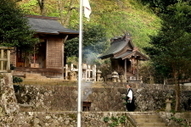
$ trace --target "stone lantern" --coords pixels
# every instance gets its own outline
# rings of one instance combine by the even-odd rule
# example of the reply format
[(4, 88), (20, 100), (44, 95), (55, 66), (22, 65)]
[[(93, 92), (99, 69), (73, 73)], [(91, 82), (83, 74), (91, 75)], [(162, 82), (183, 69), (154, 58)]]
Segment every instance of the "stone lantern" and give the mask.
[(75, 81), (75, 77), (76, 75), (74, 71), (70, 71), (72, 72), (69, 72), (69, 80), (73, 81), (74, 79)]
[(101, 73), (103, 73), (99, 70), (96, 72), (97, 76), (97, 81), (101, 81)]
[(173, 109), (171, 107), (172, 101), (172, 97), (169, 93), (166, 97), (166, 102), (165, 100), (166, 106), (165, 111), (168, 112), (169, 112)]
[(112, 73), (112, 81), (114, 82), (118, 82), (119, 76), (117, 72), (115, 71), (113, 72)]

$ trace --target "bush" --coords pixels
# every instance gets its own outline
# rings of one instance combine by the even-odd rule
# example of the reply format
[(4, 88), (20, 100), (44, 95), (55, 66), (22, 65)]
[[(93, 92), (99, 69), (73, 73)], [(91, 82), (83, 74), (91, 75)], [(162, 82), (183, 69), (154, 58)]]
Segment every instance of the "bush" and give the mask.
[(23, 82), (22, 78), (13, 76), (13, 83), (19, 83)]

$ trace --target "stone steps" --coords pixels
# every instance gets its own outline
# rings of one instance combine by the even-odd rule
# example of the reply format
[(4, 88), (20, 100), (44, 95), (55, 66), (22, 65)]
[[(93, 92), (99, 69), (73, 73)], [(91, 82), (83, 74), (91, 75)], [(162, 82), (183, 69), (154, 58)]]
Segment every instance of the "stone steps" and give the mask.
[(154, 112), (131, 112), (130, 115), (135, 121), (137, 126), (138, 127), (167, 127), (166, 123)]

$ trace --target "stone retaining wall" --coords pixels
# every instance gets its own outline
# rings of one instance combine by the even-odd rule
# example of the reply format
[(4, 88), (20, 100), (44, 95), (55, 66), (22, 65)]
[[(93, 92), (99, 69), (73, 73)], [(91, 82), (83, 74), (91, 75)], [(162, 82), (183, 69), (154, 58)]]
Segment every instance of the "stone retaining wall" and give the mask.
[[(77, 125), (77, 112), (63, 112), (59, 111), (61, 112), (20, 112), (15, 120), (15, 125), (10, 127), (76, 127)], [(83, 112), (81, 116), (82, 124), (81, 122), (82, 127), (112, 127), (112, 125), (116, 125), (117, 124), (121, 127), (134, 127), (132, 123), (131, 122), (131, 118), (130, 118), (128, 113), (126, 112)]]
[[(3, 127), (75, 127), (77, 124), (77, 89), (76, 85), (68, 87), (61, 85), (37, 85), (39, 84), (29, 85), (26, 84), (22, 85), (15, 85), (14, 90), (12, 81), (10, 73), (9, 74), (1, 75), (0, 86), (0, 99), (1, 97), (0, 106), (0, 126)], [(83, 99), (91, 102), (90, 111), (82, 112), (82, 127), (92, 127), (96, 126), (105, 127), (116, 125), (117, 127), (117, 123), (120, 127), (133, 127), (134, 123), (129, 114), (125, 108), (123, 96), (124, 98), (126, 91), (124, 84), (106, 84), (100, 87), (91, 87), (83, 88)], [(158, 85), (145, 85), (141, 84), (143, 85), (138, 87), (135, 84), (133, 88), (136, 97), (136, 101), (137, 111), (157, 111), (164, 110), (165, 106), (165, 99), (167, 94), (174, 94), (173, 89), (167, 89), (166, 87)], [(190, 92), (187, 91), (182, 93), (182, 104), (186, 103), (190, 97)], [(164, 118), (170, 119), (171, 115), (169, 118), (168, 113), (164, 112)]]
[(160, 117), (164, 119), (168, 124), (169, 125), (175, 125), (172, 127), (191, 127), (191, 113), (189, 112), (180, 112), (182, 113), (178, 112), (176, 113), (168, 112), (159, 112)]
[[(54, 85), (36, 85), (38, 84), (30, 85), (25, 84), (23, 85), (19, 85), (15, 86), (16, 96), (18, 103), (22, 104), (22, 109), (27, 109), (26, 107), (30, 107), (30, 111), (44, 111), (77, 111), (77, 99), (78, 94), (77, 89), (77, 84), (72, 86)], [(126, 89), (124, 84), (120, 84), (116, 85), (116, 84), (104, 84), (104, 86), (100, 87), (89, 86), (85, 88), (82, 88), (83, 94), (81, 100), (91, 102), (90, 111), (126, 111), (124, 98), (126, 93)], [(157, 110), (164, 111), (165, 109), (165, 103), (166, 99), (169, 94), (173, 96), (175, 94), (173, 89), (159, 85), (154, 85), (142, 84), (142, 86), (136, 87), (133, 88), (136, 100), (135, 101), (136, 107), (136, 111), (153, 111)], [(181, 106), (182, 110), (191, 110), (191, 105), (189, 101), (191, 99), (190, 92), (186, 91), (182, 92)], [(172, 107), (175, 105), (172, 103)], [(174, 98), (171, 99), (174, 100)]]
[[(18, 102), (18, 103), (23, 104), (20, 106), (27, 107), (27, 106), (32, 108), (32, 111), (77, 111), (77, 97), (78, 93), (77, 91), (77, 87), (69, 87), (58, 85), (59, 86), (54, 86), (26, 85), (18, 85), (16, 89), (16, 95)], [(91, 111), (125, 111), (125, 106), (123, 102), (124, 101), (122, 97), (124, 93), (125, 94), (126, 90), (122, 88), (87, 88), (85, 92), (84, 96), (82, 96), (82, 100), (86, 101), (91, 102), (90, 112)]]

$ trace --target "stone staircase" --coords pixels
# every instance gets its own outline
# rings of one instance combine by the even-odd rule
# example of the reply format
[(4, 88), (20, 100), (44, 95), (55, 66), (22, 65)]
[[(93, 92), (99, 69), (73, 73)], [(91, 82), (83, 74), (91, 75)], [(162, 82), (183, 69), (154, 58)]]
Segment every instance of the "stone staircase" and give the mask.
[(152, 112), (131, 112), (129, 113), (131, 117), (134, 121), (136, 123), (136, 127), (167, 127), (166, 123), (161, 119), (163, 118), (161, 118), (156, 114), (158, 113)]

